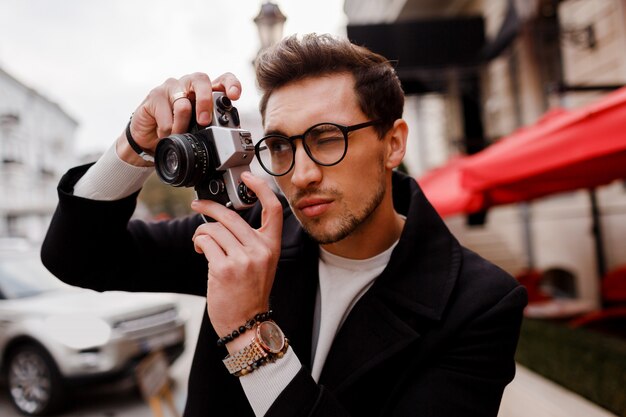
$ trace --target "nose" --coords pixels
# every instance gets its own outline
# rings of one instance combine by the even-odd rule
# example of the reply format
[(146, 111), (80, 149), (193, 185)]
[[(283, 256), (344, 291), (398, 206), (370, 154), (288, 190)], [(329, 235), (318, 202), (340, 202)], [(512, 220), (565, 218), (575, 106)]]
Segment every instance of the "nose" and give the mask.
[(292, 168), (291, 183), (297, 187), (303, 189), (320, 182), (322, 177), (321, 167), (314, 162), (307, 154), (301, 142), (296, 144), (296, 150), (294, 159), (294, 167)]

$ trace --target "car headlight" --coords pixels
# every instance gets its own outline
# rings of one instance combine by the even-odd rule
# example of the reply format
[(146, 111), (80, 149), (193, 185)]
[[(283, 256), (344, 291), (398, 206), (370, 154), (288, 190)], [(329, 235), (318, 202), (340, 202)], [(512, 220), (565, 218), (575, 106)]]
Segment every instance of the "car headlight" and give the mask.
[(94, 347), (101, 346), (108, 342), (111, 335), (111, 326), (103, 320), (99, 318), (91, 316), (73, 315), (59, 315), (57, 316), (52, 316), (46, 319), (46, 327), (50, 335), (58, 342), (68, 347), (79, 350)]

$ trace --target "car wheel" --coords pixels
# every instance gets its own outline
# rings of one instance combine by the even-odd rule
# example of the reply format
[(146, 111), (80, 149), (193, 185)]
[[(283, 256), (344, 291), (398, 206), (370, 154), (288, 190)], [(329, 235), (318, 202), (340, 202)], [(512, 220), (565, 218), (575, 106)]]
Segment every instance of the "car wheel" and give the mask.
[(63, 402), (64, 391), (63, 382), (57, 367), (50, 355), (42, 347), (32, 344), (17, 346), (9, 355), (7, 370), (7, 380), (10, 399), (15, 407), (25, 415), (45, 415), (56, 411)]

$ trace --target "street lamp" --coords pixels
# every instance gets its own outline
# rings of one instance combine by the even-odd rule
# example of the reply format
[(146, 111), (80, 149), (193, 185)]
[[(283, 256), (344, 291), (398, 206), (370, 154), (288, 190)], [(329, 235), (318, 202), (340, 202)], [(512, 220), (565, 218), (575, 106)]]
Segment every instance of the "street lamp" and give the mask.
[(261, 7), (259, 14), (254, 19), (254, 21), (257, 26), (261, 43), (261, 50), (271, 46), (279, 41), (282, 37), (284, 24), (287, 18), (280, 10), (277, 4), (267, 1)]

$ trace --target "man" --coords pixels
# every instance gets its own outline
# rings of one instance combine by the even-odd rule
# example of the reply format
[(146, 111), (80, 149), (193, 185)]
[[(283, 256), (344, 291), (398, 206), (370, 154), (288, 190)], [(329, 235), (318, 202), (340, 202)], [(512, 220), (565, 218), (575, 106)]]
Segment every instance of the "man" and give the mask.
[(194, 100), (198, 123), (209, 124), (212, 90), (224, 91), (231, 99), (238, 99), (242, 87), (230, 73), (212, 81), (203, 73), (169, 80), (153, 90), (133, 114), (129, 135), (122, 134), (115, 144), (95, 165), (71, 169), (59, 185), (60, 202), (41, 253), (46, 265), (65, 282), (98, 290), (168, 291), (207, 295), (207, 306), (190, 375), (185, 416), (351, 416), (496, 416), (504, 386), (514, 378), (514, 356), (526, 293), (509, 275), (458, 244), (412, 179), (393, 171), (403, 160), (408, 128), (402, 116), (403, 94), (396, 74), (384, 57), (330, 36), (289, 37), (257, 59), (257, 79), (263, 94), (260, 106), (266, 137), (257, 144), (257, 155), (263, 166), (274, 177), (288, 203), (283, 205), (264, 181), (252, 175), (242, 175), (243, 182), (259, 196), (259, 204), (240, 214), (212, 201), (193, 201), (192, 209), (217, 221), (205, 224), (199, 215), (160, 223), (129, 222), (140, 186), (153, 169), (131, 147), (132, 140), (146, 153), (153, 153), (159, 138), (186, 130)]

